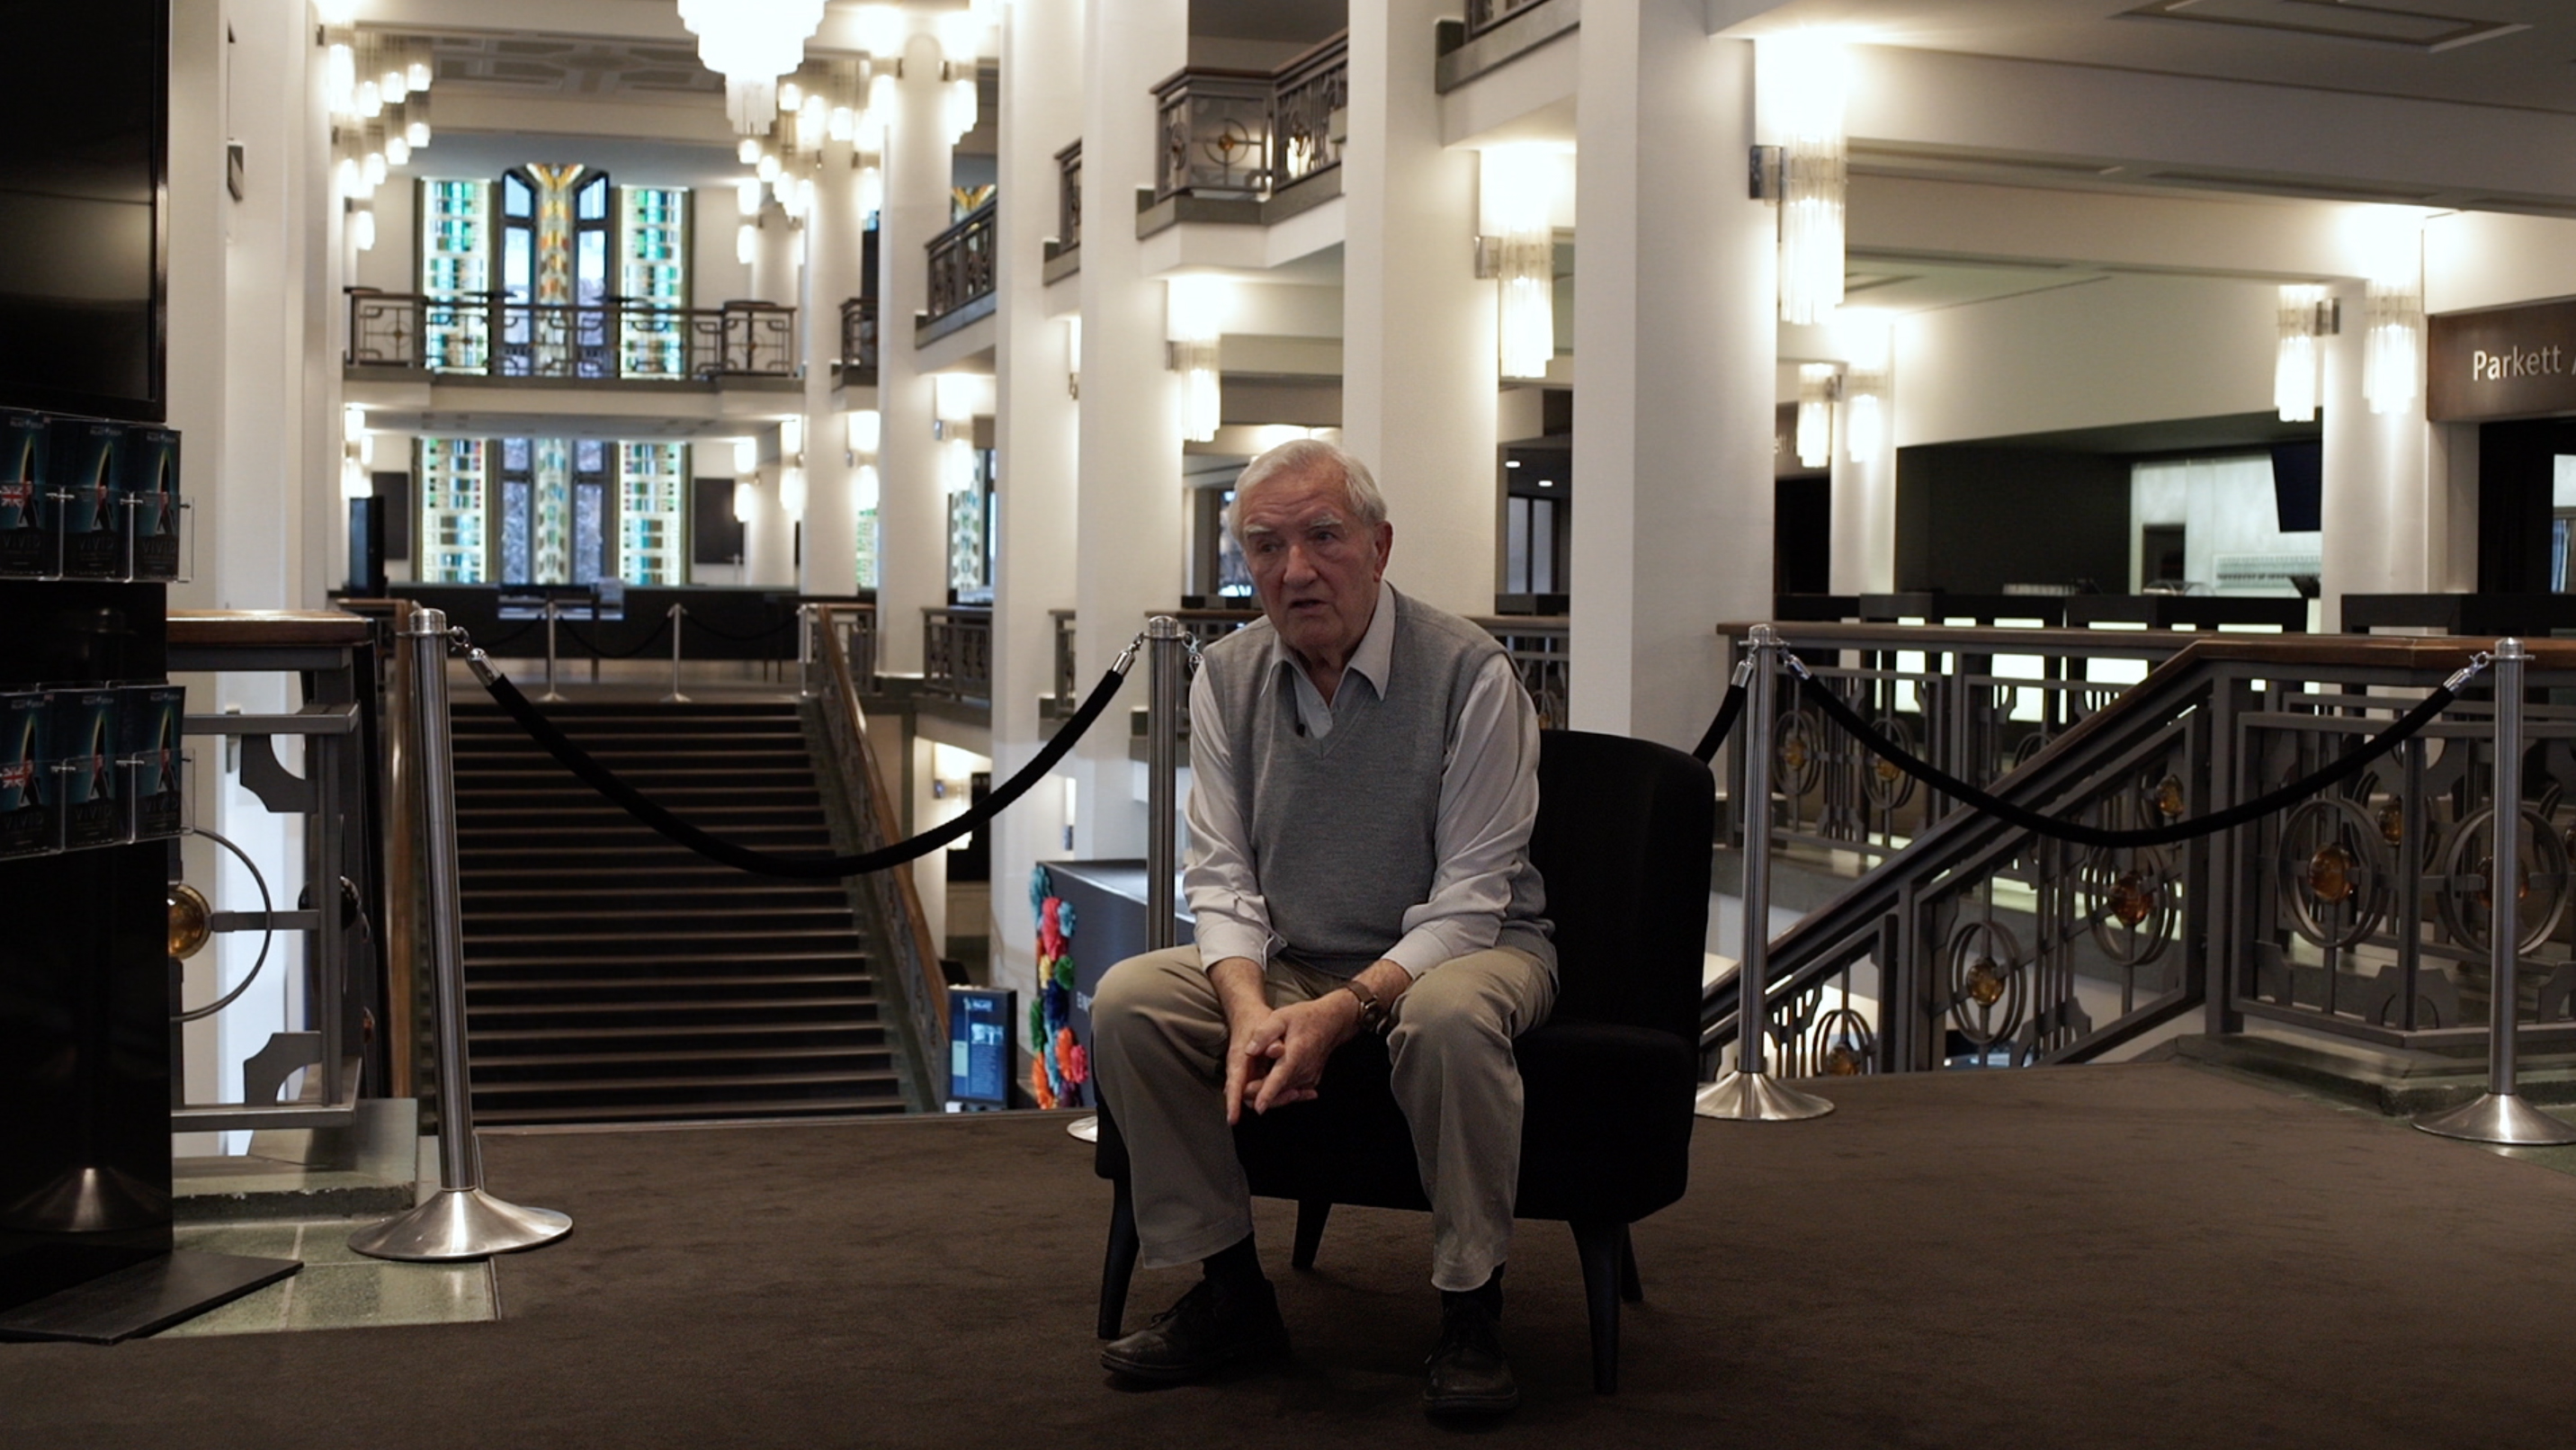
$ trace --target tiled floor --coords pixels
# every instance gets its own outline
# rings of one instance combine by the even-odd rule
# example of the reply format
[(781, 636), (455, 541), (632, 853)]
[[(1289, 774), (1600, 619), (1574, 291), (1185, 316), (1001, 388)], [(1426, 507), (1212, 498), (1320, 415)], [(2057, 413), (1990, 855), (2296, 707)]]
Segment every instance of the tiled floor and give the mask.
[(365, 1258), (348, 1249), (347, 1236), (366, 1221), (341, 1219), (300, 1222), (182, 1224), (177, 1231), (177, 1248), (301, 1260), (303, 1271), (162, 1332), (167, 1336), (234, 1334), (418, 1324), (484, 1322), (498, 1319), (497, 1285), (490, 1262), (449, 1265), (393, 1263)]

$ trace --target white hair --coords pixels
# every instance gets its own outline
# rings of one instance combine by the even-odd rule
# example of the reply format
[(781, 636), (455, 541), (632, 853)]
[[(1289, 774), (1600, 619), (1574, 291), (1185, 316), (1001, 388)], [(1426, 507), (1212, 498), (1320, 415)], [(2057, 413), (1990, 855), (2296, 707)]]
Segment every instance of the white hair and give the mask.
[(1331, 443), (1315, 439), (1297, 439), (1277, 446), (1252, 459), (1239, 477), (1224, 519), (1228, 532), (1241, 542), (1239, 522), (1244, 503), (1256, 487), (1282, 476), (1302, 476), (1313, 470), (1329, 468), (1340, 477), (1349, 505), (1362, 528), (1373, 530), (1388, 518), (1384, 497), (1367, 466), (1353, 454)]

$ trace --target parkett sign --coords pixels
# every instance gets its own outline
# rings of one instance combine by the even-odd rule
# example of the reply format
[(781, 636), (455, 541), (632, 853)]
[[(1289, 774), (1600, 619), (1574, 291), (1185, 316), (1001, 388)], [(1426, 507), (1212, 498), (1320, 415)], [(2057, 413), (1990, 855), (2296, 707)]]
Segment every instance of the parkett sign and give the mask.
[(2576, 301), (2435, 317), (2428, 322), (2427, 416), (2434, 422), (2463, 422), (2576, 413)]

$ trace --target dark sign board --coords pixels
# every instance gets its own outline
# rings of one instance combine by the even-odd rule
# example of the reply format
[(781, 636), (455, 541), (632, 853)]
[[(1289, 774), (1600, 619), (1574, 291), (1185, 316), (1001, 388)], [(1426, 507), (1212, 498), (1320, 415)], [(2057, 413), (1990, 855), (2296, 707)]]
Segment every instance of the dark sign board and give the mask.
[(1012, 990), (953, 986), (948, 989), (951, 1056), (947, 1097), (951, 1103), (979, 1107), (1007, 1107), (1014, 1078), (1012, 1041), (1017, 993)]
[(2437, 422), (2464, 422), (2576, 413), (2576, 301), (2431, 317), (2428, 326), (2428, 419)]

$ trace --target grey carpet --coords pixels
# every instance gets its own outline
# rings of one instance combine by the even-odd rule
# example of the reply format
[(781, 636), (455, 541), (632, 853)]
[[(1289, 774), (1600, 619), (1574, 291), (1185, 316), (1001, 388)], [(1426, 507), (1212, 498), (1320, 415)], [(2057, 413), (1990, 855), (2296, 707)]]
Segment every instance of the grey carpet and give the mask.
[[(2563, 1446), (2576, 1439), (2576, 1382), (2563, 1363), (2576, 1310), (2576, 1179), (2178, 1066), (2141, 1065), (1834, 1082), (1841, 1112), (1798, 1126), (1700, 1125), (1691, 1196), (1636, 1231), (1648, 1302), (1628, 1311), (1623, 1392), (1591, 1395), (1577, 1272), (1561, 1225), (1525, 1224), (1509, 1282), (1508, 1339), (1527, 1392), (1522, 1412), (1477, 1436), (1498, 1443), (1720, 1447)], [(1298, 1344), (1293, 1364), (1172, 1391), (1115, 1389), (1095, 1366), (1091, 1317), (1108, 1192), (1055, 1118), (1010, 1117), (490, 1139), (487, 1160), (496, 1191), (574, 1214), (572, 1239), (501, 1264), (501, 1324), (138, 1342), (115, 1348), (0, 1344), (0, 1446), (173, 1446), (1282, 1446), (1449, 1443), (1414, 1410), (1418, 1363), (1437, 1322), (1420, 1216), (1340, 1210), (1313, 1275), (1286, 1271), (1289, 1210), (1265, 1207), (1263, 1242)], [(1130, 1322), (1170, 1299), (1185, 1276), (1142, 1274)]]

